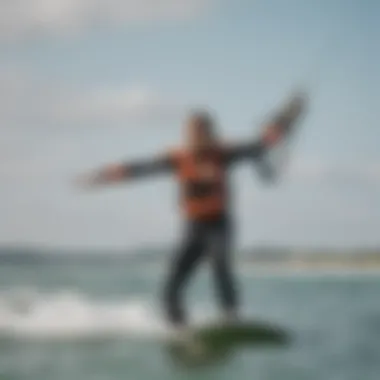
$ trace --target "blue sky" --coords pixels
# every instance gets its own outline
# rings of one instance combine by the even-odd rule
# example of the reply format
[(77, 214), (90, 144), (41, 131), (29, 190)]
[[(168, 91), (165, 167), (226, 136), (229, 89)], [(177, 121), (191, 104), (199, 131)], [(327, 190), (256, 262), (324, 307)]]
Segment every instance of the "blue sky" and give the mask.
[(148, 1), (90, 0), (65, 1), (26, 0), (7, 4), (0, 2), (0, 244), (41, 244), (70, 247), (127, 247), (170, 243), (178, 241), (181, 224), (177, 214), (174, 181), (170, 178), (154, 179), (90, 194), (82, 193), (73, 187), (71, 181), (78, 174), (106, 163), (155, 154), (180, 141), (186, 108), (199, 105), (210, 107), (217, 114), (223, 136), (237, 139), (252, 135), (265, 116), (283, 101), (296, 85), (305, 83), (310, 89), (311, 107), (287, 173), (278, 187), (268, 188), (260, 184), (249, 164), (242, 165), (231, 177), (236, 193), (237, 245), (270, 244), (288, 244), (306, 246), (377, 246), (380, 242), (380, 130), (377, 124), (377, 113), (380, 103), (380, 46), (379, 3), (373, 1), (249, 0), (158, 0), (153, 4)]

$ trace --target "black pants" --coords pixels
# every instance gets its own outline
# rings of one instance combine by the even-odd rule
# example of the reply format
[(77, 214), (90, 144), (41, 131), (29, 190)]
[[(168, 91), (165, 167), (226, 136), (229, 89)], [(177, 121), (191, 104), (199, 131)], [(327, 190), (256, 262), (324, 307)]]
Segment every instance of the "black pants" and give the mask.
[(186, 226), (185, 238), (178, 252), (176, 252), (165, 288), (164, 300), (167, 317), (172, 324), (184, 324), (186, 320), (182, 304), (182, 297), (183, 290), (190, 276), (196, 267), (206, 255), (211, 259), (220, 306), (226, 311), (235, 311), (237, 300), (230, 259), (231, 232), (231, 223), (228, 218), (224, 217), (216, 220), (207, 222), (195, 221), (188, 222)]

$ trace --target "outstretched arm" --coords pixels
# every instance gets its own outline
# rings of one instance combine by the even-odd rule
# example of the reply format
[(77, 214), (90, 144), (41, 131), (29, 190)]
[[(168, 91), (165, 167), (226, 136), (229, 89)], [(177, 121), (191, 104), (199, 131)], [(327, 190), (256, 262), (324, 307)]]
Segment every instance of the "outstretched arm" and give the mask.
[(235, 162), (240, 161), (244, 159), (259, 159), (269, 150), (273, 147), (285, 137), (287, 133), (287, 130), (285, 124), (274, 122), (267, 127), (264, 131), (260, 137), (250, 141), (240, 143), (233, 146), (228, 147), (227, 152), (227, 157), (229, 162)]
[(248, 158), (261, 159), (267, 151), (271, 150), (272, 148), (286, 139), (292, 131), (296, 122), (303, 113), (305, 109), (305, 99), (302, 95), (297, 95), (273, 118), (271, 122), (266, 125), (261, 135), (257, 139), (238, 144), (227, 149), (227, 154), (228, 160), (233, 162)]
[(133, 180), (139, 178), (146, 177), (150, 175), (159, 174), (171, 171), (174, 167), (173, 161), (169, 155), (166, 155), (161, 157), (148, 160), (136, 161), (111, 165), (106, 166), (87, 175), (79, 178), (78, 183), (86, 187), (96, 187), (105, 185), (118, 183), (124, 181)]

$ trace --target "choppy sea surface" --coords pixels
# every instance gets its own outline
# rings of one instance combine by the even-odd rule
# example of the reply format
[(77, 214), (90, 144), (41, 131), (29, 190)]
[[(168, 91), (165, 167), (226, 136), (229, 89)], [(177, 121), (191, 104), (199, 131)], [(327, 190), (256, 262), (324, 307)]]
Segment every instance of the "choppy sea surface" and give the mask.
[[(169, 331), (163, 320), (160, 301), (162, 285), (166, 274), (167, 258), (161, 263), (133, 260), (111, 260), (79, 262), (72, 258), (66, 261), (30, 262), (8, 262), (0, 264), (0, 378), (16, 380), (122, 379), (141, 380), (199, 379), (258, 380), (380, 380), (380, 273), (332, 270), (328, 272), (287, 270), (265, 270), (241, 262), (237, 265), (244, 317), (277, 324), (292, 333), (294, 340), (286, 347), (259, 347), (240, 349), (220, 363), (200, 368), (188, 368), (174, 365), (164, 348)], [(213, 279), (205, 265), (188, 288), (186, 296), (189, 313), (196, 323), (216, 318), (219, 312), (214, 297)]]

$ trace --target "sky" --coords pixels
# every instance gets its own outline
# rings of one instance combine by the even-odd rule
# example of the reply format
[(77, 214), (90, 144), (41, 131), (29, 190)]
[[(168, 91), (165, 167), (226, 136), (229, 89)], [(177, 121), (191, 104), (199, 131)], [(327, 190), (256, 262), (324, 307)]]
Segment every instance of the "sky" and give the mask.
[(180, 239), (182, 224), (178, 214), (175, 181), (170, 177), (158, 177), (87, 193), (72, 185), (76, 176), (107, 164), (154, 156), (181, 142), (187, 109), (199, 106), (210, 108), (216, 116), (223, 137), (236, 140), (250, 138), (269, 114), (284, 102), (297, 85), (307, 86), (310, 98), (310, 108), (287, 169), (279, 185), (271, 187), (260, 184), (252, 163), (244, 163), (231, 174), (231, 184), (235, 191), (236, 245), (240, 247), (265, 244), (311, 247), (375, 247), (380, 245), (380, 129), (376, 120), (380, 104), (380, 43), (380, 3), (369, 0), (14, 0), (0, 0), (0, 245), (46, 245), (51, 247), (130, 249), (135, 247), (174, 244)]

